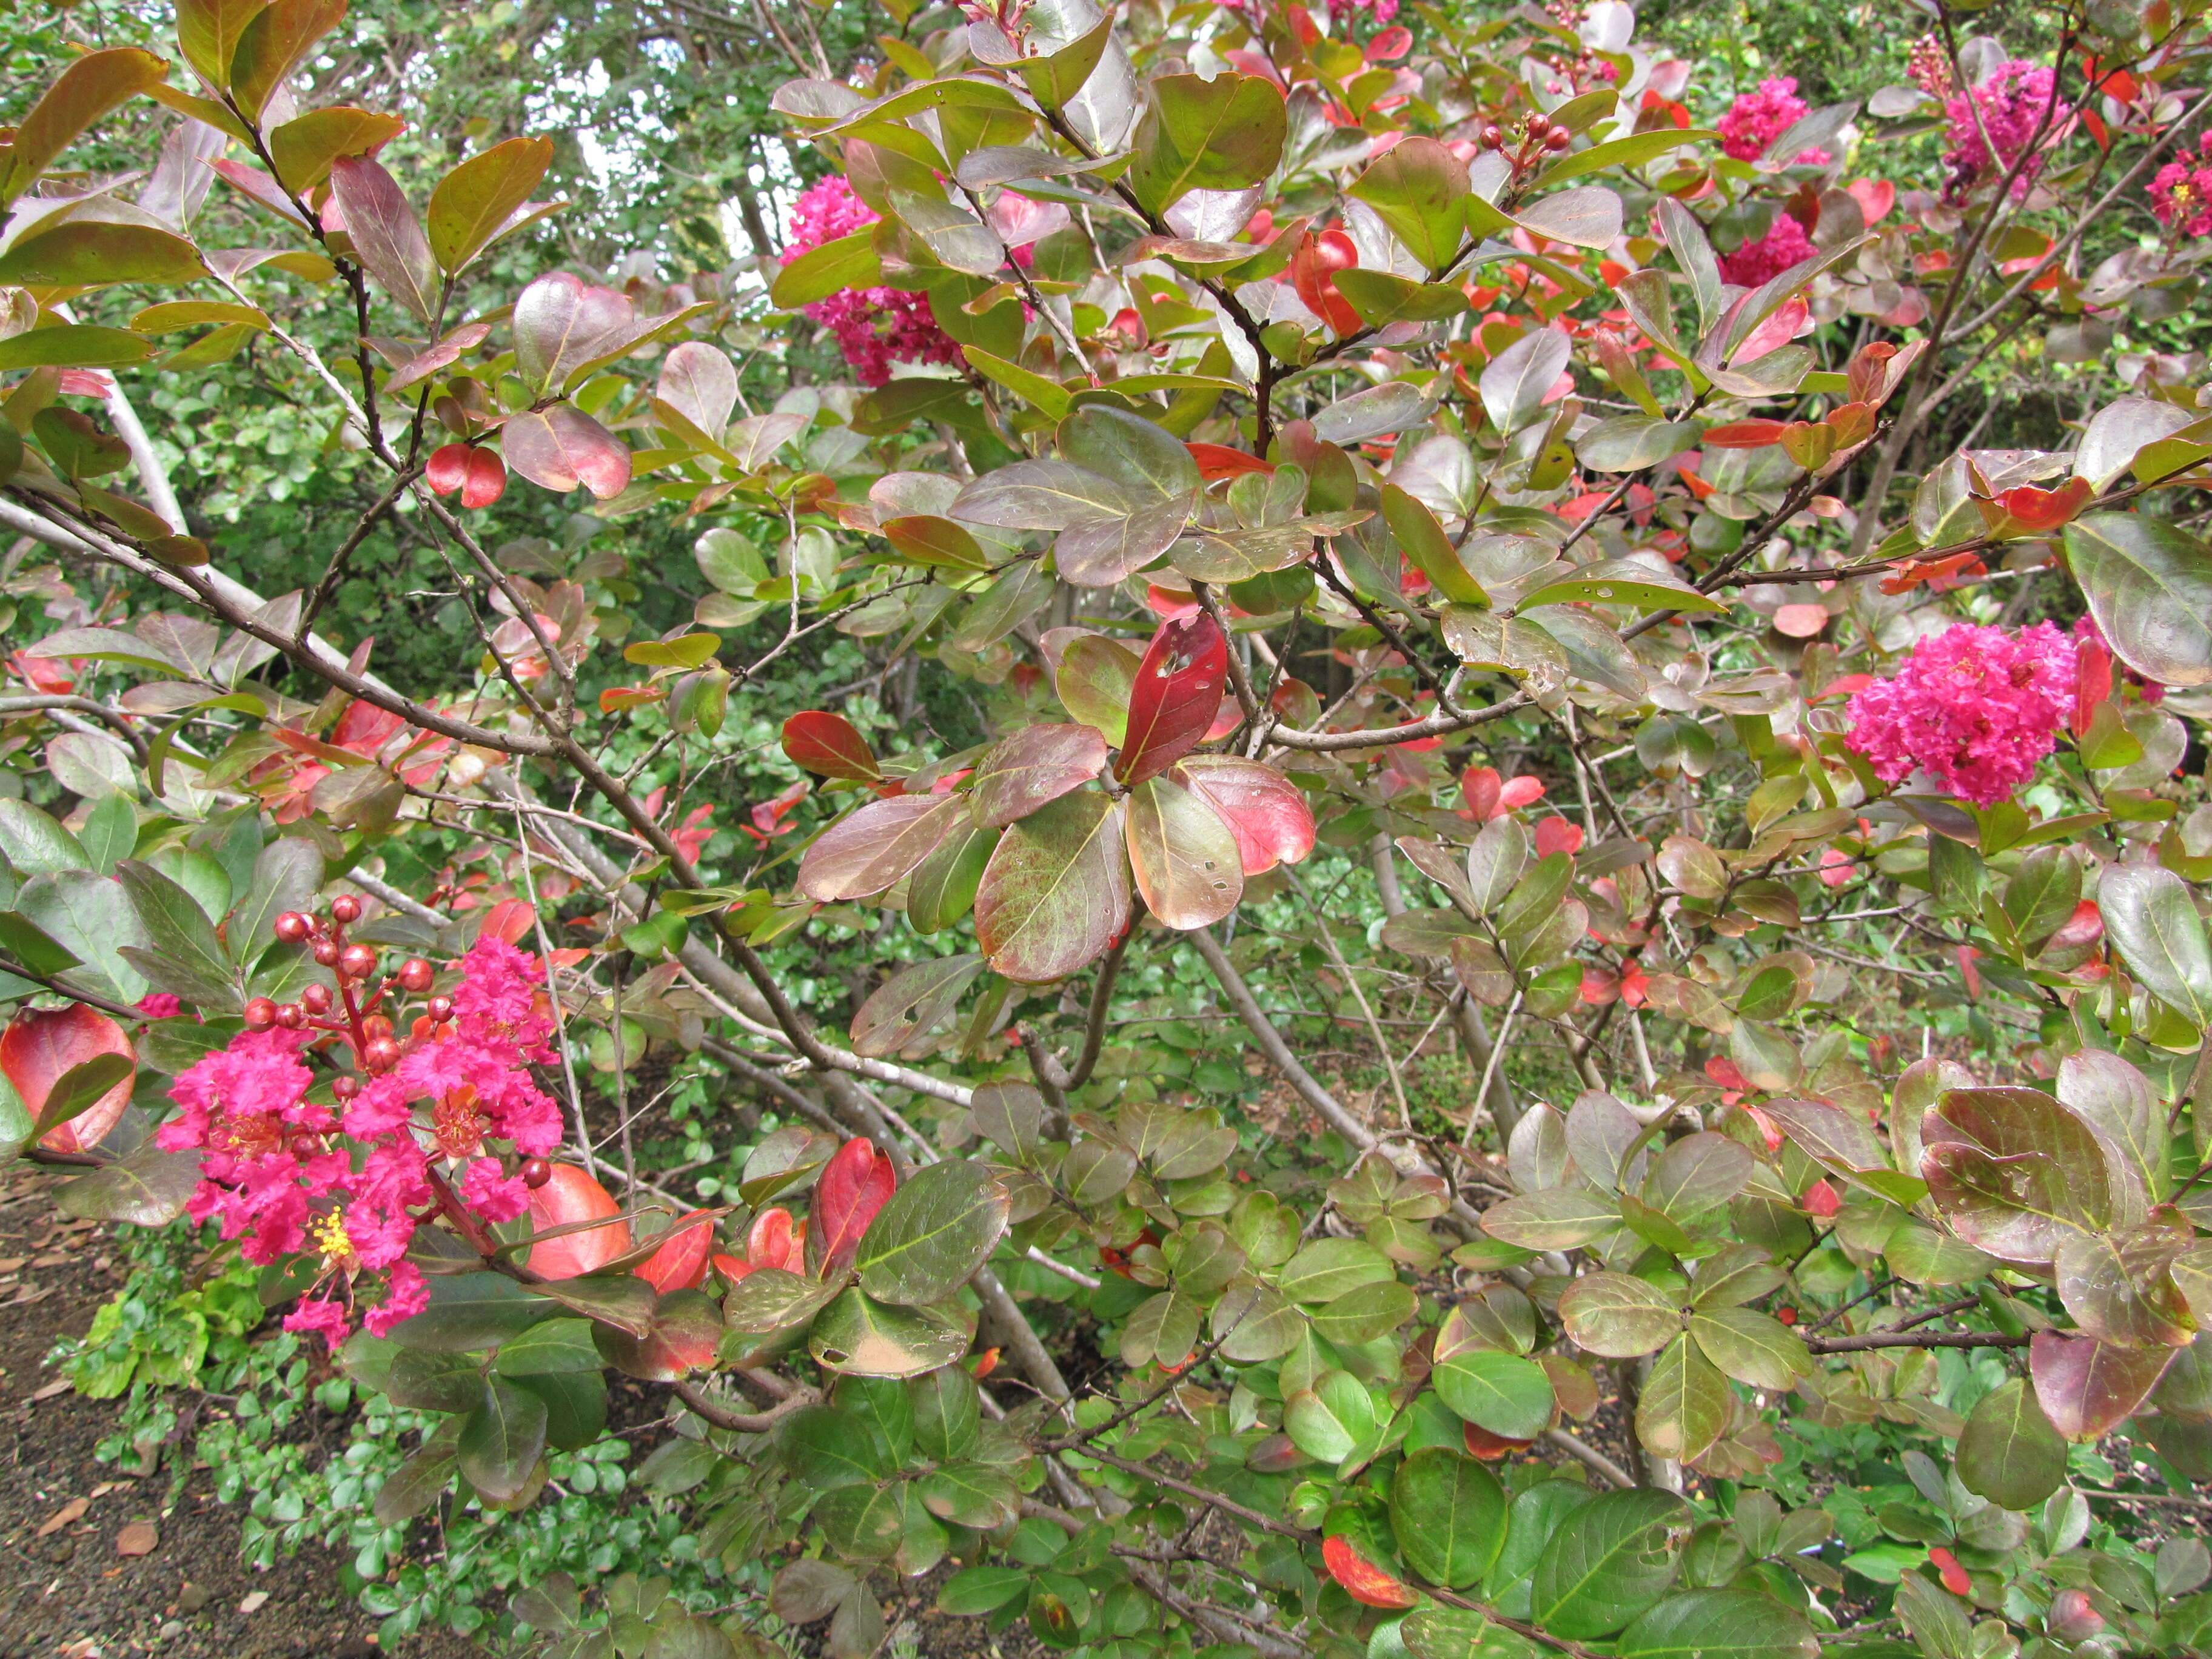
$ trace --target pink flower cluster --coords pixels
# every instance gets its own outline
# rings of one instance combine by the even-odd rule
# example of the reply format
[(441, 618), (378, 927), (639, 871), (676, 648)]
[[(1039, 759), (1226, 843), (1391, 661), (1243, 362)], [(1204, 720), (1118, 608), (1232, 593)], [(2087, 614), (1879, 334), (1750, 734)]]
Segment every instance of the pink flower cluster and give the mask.
[[(958, 347), (936, 323), (926, 294), (880, 287), (845, 289), (802, 308), (805, 314), (830, 331), (861, 384), (878, 387), (889, 380), (893, 362), (957, 363)], [(799, 196), (792, 214), (792, 240), (780, 258), (786, 265), (812, 249), (854, 234), (880, 217), (859, 198), (846, 178), (835, 175), (821, 181)]]
[(1747, 241), (1734, 252), (1720, 257), (1719, 265), (1726, 282), (1745, 288), (1755, 288), (1813, 255), (1815, 251), (1802, 225), (1788, 212), (1778, 212), (1767, 234), (1757, 241)]
[[(1947, 100), (1948, 149), (1945, 160), (1952, 166), (1951, 193), (1961, 195), (1985, 174), (2008, 172), (2031, 147), (2046, 145), (2063, 131), (2073, 114), (2071, 105), (2057, 97), (2054, 70), (2023, 60), (2010, 60), (1971, 92), (1953, 94)], [(2023, 197), (2043, 162), (2039, 154), (2022, 165), (2010, 188), (2014, 198)]]
[[(1753, 92), (1740, 94), (1716, 124), (1726, 155), (1747, 162), (1759, 159), (1775, 139), (1808, 112), (1808, 105), (1796, 95), (1797, 82), (1795, 77), (1769, 77)], [(1824, 149), (1808, 149), (1796, 158), (1797, 165), (1823, 165), (1832, 158)]]
[(1339, 20), (1370, 8), (1376, 22), (1387, 25), (1393, 21), (1400, 9), (1400, 0), (1329, 0), (1328, 8), (1332, 20)]
[(2161, 223), (2192, 239), (2212, 235), (2212, 165), (2203, 164), (2212, 161), (2212, 130), (2202, 134), (2198, 143), (2199, 165), (2183, 161), (2168, 161), (2155, 175), (2150, 187), (2152, 211)]
[(420, 1022), (398, 1066), (349, 1093), (342, 1110), (308, 1097), (317, 1079), (301, 1054), (315, 1033), (294, 1028), (249, 1030), (179, 1074), (171, 1092), (181, 1112), (157, 1132), (163, 1150), (201, 1152), (201, 1180), (188, 1208), (195, 1221), (216, 1219), (248, 1261), (265, 1264), (309, 1250), (321, 1256), (318, 1290), (286, 1317), (287, 1329), (320, 1331), (335, 1348), (348, 1334), (353, 1280), (364, 1270), (385, 1273), (385, 1293), (363, 1322), (379, 1336), (427, 1305), (428, 1285), (404, 1255), (422, 1217), (413, 1212), (453, 1192), (433, 1162), (462, 1166), (458, 1201), (472, 1217), (496, 1224), (526, 1213), (529, 1190), (485, 1145), (496, 1139), (526, 1158), (553, 1152), (562, 1137), (559, 1109), (533, 1082), (526, 1067), (554, 1059), (545, 1042), (552, 1027), (538, 958), (487, 935), (463, 958), (450, 1024)]
[(2075, 645), (2048, 622), (2009, 635), (1999, 628), (1963, 623), (1920, 640), (1896, 676), (1861, 688), (1850, 700), (1848, 745), (1866, 757), (1878, 777), (1893, 784), (1923, 770), (1963, 799), (1984, 808), (2008, 799), (2032, 775), (2072, 712), (2076, 691)]

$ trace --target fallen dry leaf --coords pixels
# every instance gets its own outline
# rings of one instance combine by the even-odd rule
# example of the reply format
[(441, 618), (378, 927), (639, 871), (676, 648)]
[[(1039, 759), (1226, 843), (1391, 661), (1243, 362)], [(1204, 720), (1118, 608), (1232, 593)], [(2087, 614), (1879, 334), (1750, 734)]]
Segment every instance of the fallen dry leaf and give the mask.
[(13, 1273), (22, 1267), (28, 1258), (19, 1256), (0, 1258), (0, 1273)]
[(53, 1253), (37, 1257), (30, 1264), (33, 1267), (44, 1269), (68, 1266), (73, 1258), (67, 1254)]
[(60, 1378), (43, 1386), (27, 1397), (32, 1401), (38, 1401), (56, 1397), (68, 1391), (72, 1385), (68, 1378)]
[(121, 1529), (116, 1539), (115, 1550), (118, 1555), (128, 1557), (141, 1557), (150, 1553), (159, 1543), (159, 1532), (152, 1522), (141, 1520), (131, 1522)]
[(89, 1506), (89, 1499), (80, 1496), (69, 1501), (38, 1528), (37, 1536), (41, 1538), (48, 1536), (75, 1522), (85, 1514)]
[(246, 1595), (239, 1605), (238, 1612), (242, 1614), (251, 1614), (258, 1611), (270, 1601), (270, 1595), (269, 1592), (257, 1590)]

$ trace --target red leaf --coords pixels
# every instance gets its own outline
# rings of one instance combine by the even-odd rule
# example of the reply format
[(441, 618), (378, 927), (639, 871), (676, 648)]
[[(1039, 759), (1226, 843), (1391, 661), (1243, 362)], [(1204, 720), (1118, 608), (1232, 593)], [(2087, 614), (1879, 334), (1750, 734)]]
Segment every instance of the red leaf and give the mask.
[(2045, 951), (2075, 948), (2094, 944), (2104, 933), (2100, 910), (2095, 901), (2084, 899), (2079, 902), (2071, 916), (2046, 942)]
[(1949, 1549), (1938, 1547), (1930, 1550), (1929, 1555), (1929, 1563), (1937, 1568), (1944, 1588), (1954, 1595), (1966, 1596), (1971, 1592), (1971, 1583), (1968, 1575)]
[(1379, 30), (1368, 43), (1364, 55), (1370, 64), (1392, 61), (1405, 55), (1413, 46), (1413, 35), (1409, 29), (1401, 25)]
[(1846, 187), (1847, 192), (1860, 207), (1865, 223), (1870, 228), (1887, 215), (1895, 202), (1896, 188), (1892, 181), (1869, 178), (1855, 180)]
[(666, 1240), (655, 1254), (633, 1270), (635, 1275), (652, 1283), (656, 1290), (664, 1294), (674, 1290), (696, 1288), (704, 1279), (713, 1239), (713, 1223), (704, 1212), (692, 1212), (690, 1216), (680, 1218), (672, 1224)]
[(486, 913), (479, 929), (480, 936), (495, 937), (510, 945), (517, 945), (535, 929), (536, 912), (526, 900), (508, 899), (495, 903)]
[(467, 444), (452, 443), (441, 447), (433, 453), (425, 467), (424, 479), (434, 493), (441, 495), (451, 493), (462, 488), (466, 477), (472, 448)]
[(824, 1279), (848, 1267), (868, 1227), (896, 1188), (896, 1174), (888, 1156), (877, 1151), (869, 1139), (856, 1138), (848, 1141), (823, 1168), (814, 1195), (813, 1254), (819, 1257)]
[(781, 743), (786, 756), (803, 769), (831, 778), (873, 782), (881, 776), (880, 765), (866, 738), (843, 716), (825, 711), (808, 710), (791, 716), (782, 726)]
[(1324, 1562), (1331, 1576), (1354, 1600), (1364, 1605), (1386, 1608), (1407, 1608), (1416, 1605), (1419, 1598), (1412, 1589), (1362, 1557), (1348, 1536), (1340, 1534), (1328, 1538), (1323, 1544)]
[(1345, 232), (1331, 229), (1318, 236), (1304, 235), (1291, 261), (1290, 269), (1295, 290), (1310, 311), (1328, 323), (1338, 335), (1347, 335), (1361, 327), (1358, 313), (1337, 290), (1334, 282), (1334, 272), (1358, 265), (1358, 247)]
[(465, 480), (462, 486), (461, 503), (465, 509), (477, 510), (495, 503), (503, 495), (507, 481), (507, 467), (498, 453), (476, 447), (469, 451)]
[(1126, 738), (1115, 771), (1117, 780), (1132, 785), (1157, 775), (1194, 748), (1212, 725), (1221, 703), (1227, 670), (1227, 645), (1219, 626), (1203, 612), (1164, 623), (1156, 633), (1140, 662), (1132, 690)]
[(1554, 815), (1538, 821), (1533, 841), (1539, 859), (1564, 851), (1571, 855), (1580, 850), (1584, 839), (1584, 832), (1581, 826), (1562, 817)]
[(1996, 503), (2019, 525), (2032, 531), (2045, 532), (2055, 529), (2072, 520), (2094, 493), (2094, 486), (2087, 479), (2076, 477), (2053, 491), (2023, 484), (1996, 495)]
[(805, 1223), (794, 1223), (790, 1212), (779, 1206), (764, 1211), (755, 1219), (747, 1237), (746, 1261), (750, 1269), (776, 1268), (796, 1273), (802, 1270)]
[(1273, 474), (1274, 465), (1261, 458), (1224, 446), (1202, 442), (1188, 442), (1185, 446), (1198, 465), (1202, 477), (1210, 482), (1233, 477), (1248, 473)]
[(1705, 432), (1703, 441), (1709, 447), (1724, 448), (1762, 448), (1778, 444), (1789, 423), (1773, 420), (1754, 419), (1714, 427)]
[[(528, 1213), (533, 1230), (540, 1232), (564, 1224), (617, 1217), (621, 1212), (616, 1200), (598, 1181), (576, 1165), (554, 1164), (545, 1184), (531, 1191)], [(564, 1279), (588, 1273), (631, 1249), (630, 1230), (625, 1221), (610, 1220), (608, 1224), (543, 1240), (531, 1248), (526, 1264), (532, 1271), (549, 1279)]]
[(1802, 1195), (1801, 1206), (1807, 1213), (1822, 1219), (1830, 1219), (1841, 1211), (1841, 1200), (1832, 1186), (1825, 1178), (1813, 1182)]
[[(135, 1061), (135, 1049), (124, 1027), (86, 1005), (73, 1004), (61, 1010), (21, 1009), (0, 1036), (0, 1074), (5, 1074), (33, 1121), (40, 1115), (55, 1085), (68, 1072), (102, 1054), (116, 1054)], [(134, 1080), (126, 1077), (75, 1118), (50, 1130), (40, 1140), (41, 1146), (52, 1152), (74, 1153), (96, 1146), (113, 1129), (131, 1098)]]
[(532, 482), (562, 494), (582, 484), (601, 501), (619, 494), (631, 480), (631, 454), (626, 446), (589, 416), (564, 402), (544, 410), (510, 416), (501, 431), (501, 445), (507, 465)]
[(1528, 1447), (1534, 1442), (1497, 1436), (1471, 1422), (1463, 1423), (1463, 1442), (1468, 1455), (1483, 1461), (1495, 1461)]
[(2080, 1334), (2047, 1329), (2034, 1334), (2030, 1344), (2030, 1372), (2036, 1397), (2046, 1417), (2063, 1436), (2078, 1443), (2097, 1441), (2130, 1417), (2161, 1376), (2175, 1351), (2166, 1347), (2123, 1348)]
[(938, 846), (969, 805), (963, 797), (900, 795), (869, 803), (832, 826), (807, 848), (800, 863), (797, 886), (807, 897), (821, 903), (872, 896), (891, 887)]
[(1258, 875), (1282, 863), (1299, 863), (1313, 850), (1316, 832), (1315, 818), (1301, 791), (1281, 773), (1261, 763), (1233, 756), (1193, 755), (1178, 764), (1176, 776), (1210, 803), (1227, 823), (1237, 840), (1243, 875)]
[(393, 177), (378, 161), (361, 155), (333, 161), (330, 176), (331, 190), (344, 215), (346, 233), (361, 264), (419, 321), (428, 325), (436, 313), (440, 276), (433, 252), (412, 206)]
[(711, 1262), (714, 1269), (726, 1283), (734, 1285), (754, 1271), (750, 1264), (735, 1256), (724, 1253), (718, 1252), (712, 1255)]

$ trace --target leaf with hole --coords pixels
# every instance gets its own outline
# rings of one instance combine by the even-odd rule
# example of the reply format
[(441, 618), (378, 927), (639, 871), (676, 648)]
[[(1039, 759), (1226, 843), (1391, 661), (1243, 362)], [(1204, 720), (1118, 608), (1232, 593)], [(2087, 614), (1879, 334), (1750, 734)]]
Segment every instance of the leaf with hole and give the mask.
[(984, 1164), (965, 1160), (946, 1160), (921, 1168), (891, 1195), (866, 1231), (855, 1259), (862, 1289), (878, 1302), (914, 1306), (941, 1301), (968, 1279), (989, 1255), (1007, 1225), (1008, 1201), (995, 1176)]

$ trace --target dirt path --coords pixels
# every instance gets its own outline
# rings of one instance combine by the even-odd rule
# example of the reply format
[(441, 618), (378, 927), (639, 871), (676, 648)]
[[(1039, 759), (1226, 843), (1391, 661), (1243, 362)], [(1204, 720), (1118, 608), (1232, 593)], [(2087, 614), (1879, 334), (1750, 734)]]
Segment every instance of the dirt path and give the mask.
[[(111, 1659), (158, 1651), (167, 1659), (367, 1659), (381, 1650), (370, 1639), (377, 1621), (357, 1609), (337, 1580), (337, 1553), (310, 1547), (264, 1573), (240, 1562), (238, 1511), (214, 1502), (206, 1470), (194, 1473), (172, 1506), (168, 1469), (137, 1481), (94, 1460), (94, 1445), (114, 1427), (117, 1403), (84, 1400), (70, 1391), (34, 1398), (58, 1381), (40, 1363), (57, 1340), (82, 1333), (125, 1276), (108, 1257), (100, 1228), (65, 1225), (43, 1194), (18, 1188), (0, 1197), (0, 1659)], [(408, 1659), (478, 1659), (483, 1650), (442, 1632), (411, 1638), (401, 1650)], [(150, 1550), (135, 1557), (118, 1551), (146, 1544), (145, 1522), (154, 1528)]]

